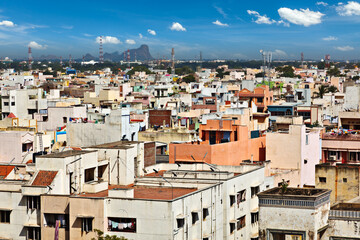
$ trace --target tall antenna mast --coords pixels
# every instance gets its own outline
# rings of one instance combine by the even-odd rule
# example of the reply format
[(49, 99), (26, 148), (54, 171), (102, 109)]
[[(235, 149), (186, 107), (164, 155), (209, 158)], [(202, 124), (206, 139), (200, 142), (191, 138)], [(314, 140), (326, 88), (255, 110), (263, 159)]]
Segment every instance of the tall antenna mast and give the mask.
[(102, 63), (104, 62), (103, 51), (103, 47), (102, 43), (103, 44), (102, 40), (102, 36), (100, 36), (99, 41), (99, 62)]
[(200, 68), (202, 68), (202, 64), (203, 60), (202, 51), (200, 51)]
[(72, 58), (70, 53), (69, 58), (69, 66), (71, 69), (72, 65)]
[(28, 62), (29, 70), (32, 70), (32, 51), (30, 45), (28, 48)]
[(130, 51), (128, 48), (127, 52), (127, 56), (128, 66), (130, 69)]
[(304, 68), (304, 54), (302, 51), (301, 56), (301, 68)]
[(172, 66), (171, 67), (171, 71), (172, 75), (175, 75), (175, 52), (173, 47), (172, 49), (171, 56)]
[(60, 65), (63, 65), (62, 56), (60, 56)]

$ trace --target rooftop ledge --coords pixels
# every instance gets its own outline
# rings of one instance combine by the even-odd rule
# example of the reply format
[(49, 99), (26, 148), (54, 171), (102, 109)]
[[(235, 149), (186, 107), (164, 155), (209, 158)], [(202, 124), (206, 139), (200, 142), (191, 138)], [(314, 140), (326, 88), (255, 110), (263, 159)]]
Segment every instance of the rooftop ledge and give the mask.
[(331, 190), (324, 189), (302, 188), (287, 188), (284, 194), (280, 187), (276, 187), (258, 194), (259, 201), (259, 205), (263, 207), (266, 206), (278, 207), (299, 208), (316, 208), (322, 205), (326, 204), (330, 202), (330, 196)]

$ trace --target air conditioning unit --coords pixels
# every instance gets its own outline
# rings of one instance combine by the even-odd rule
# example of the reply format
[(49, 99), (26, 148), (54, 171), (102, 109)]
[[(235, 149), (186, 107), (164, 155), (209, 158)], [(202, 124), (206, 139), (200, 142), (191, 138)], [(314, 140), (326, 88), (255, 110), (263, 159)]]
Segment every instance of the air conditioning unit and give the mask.
[(336, 161), (336, 159), (337, 161), (336, 156), (329, 156), (328, 160), (331, 161)]

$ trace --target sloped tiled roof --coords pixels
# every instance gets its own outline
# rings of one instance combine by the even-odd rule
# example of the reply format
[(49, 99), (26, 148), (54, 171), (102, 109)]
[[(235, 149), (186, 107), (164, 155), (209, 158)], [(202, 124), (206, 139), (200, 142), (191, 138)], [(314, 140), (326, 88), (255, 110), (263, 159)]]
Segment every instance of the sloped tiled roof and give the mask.
[(59, 171), (39, 171), (35, 179), (32, 184), (34, 186), (46, 186), (50, 185), (53, 181), (58, 172)]
[(16, 118), (16, 117), (12, 112), (6, 117), (11, 118)]
[(6, 166), (2, 165), (1, 167), (0, 165), (0, 179), (5, 179), (8, 175), (14, 168), (14, 166)]

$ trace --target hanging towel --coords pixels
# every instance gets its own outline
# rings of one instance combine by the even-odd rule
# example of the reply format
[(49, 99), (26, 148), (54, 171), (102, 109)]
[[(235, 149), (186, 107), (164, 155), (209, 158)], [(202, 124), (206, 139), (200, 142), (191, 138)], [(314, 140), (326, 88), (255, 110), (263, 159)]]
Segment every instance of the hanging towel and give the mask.
[(116, 222), (112, 222), (112, 228), (114, 229), (118, 228), (118, 223)]

